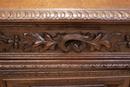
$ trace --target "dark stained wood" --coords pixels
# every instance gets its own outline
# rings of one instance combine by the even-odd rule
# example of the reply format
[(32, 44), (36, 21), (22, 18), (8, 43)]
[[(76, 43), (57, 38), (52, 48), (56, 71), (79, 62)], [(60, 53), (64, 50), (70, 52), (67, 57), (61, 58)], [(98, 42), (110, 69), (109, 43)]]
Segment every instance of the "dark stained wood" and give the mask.
[[(78, 25), (74, 26), (74, 23), (71, 24), (68, 28), (64, 25), (68, 25), (65, 23), (61, 25), (59, 24), (61, 26), (55, 25), (51, 26), (53, 25), (44, 26), (47, 24), (37, 25), (32, 25), (25, 27), (27, 26), (18, 25), (20, 26), (15, 25), (11, 26), (1, 26), (0, 37), (0, 43), (1, 45), (0, 52), (24, 52), (46, 52), (50, 51), (56, 53), (54, 52), (59, 51), (62, 53), (66, 53), (73, 52), (77, 53), (86, 52), (128, 52), (130, 51), (129, 44), (130, 46), (129, 41), (130, 37), (129, 36), (130, 31), (126, 29), (126, 27), (127, 26), (127, 28), (130, 28), (130, 26), (128, 25), (121, 25), (121, 29), (118, 29), (119, 27), (115, 25), (112, 25), (109, 28), (114, 30), (109, 30), (107, 27), (111, 25), (105, 25), (98, 24), (97, 26), (89, 25), (83, 25), (79, 23)], [(74, 31), (70, 31), (67, 29), (70, 29)], [(49, 28), (50, 31), (46, 30)], [(11, 32), (14, 34), (9, 33), (7, 32)], [(15, 26), (15, 30), (14, 28)], [(66, 27), (66, 31), (65, 29)], [(12, 30), (13, 28), (13, 32)]]
[(60, 86), (75, 87), (83, 87), (81, 86), (90, 87), (129, 87), (129, 80), (130, 76), (129, 72), (130, 64), (130, 59), (129, 54), (130, 56), (129, 39), (129, 35), (130, 31), (129, 30), (130, 26), (124, 22), (120, 24), (94, 23), (91, 24), (87, 23), (78, 22), (78, 23), (71, 22), (65, 23), (67, 22), (51, 23), (37, 23), (28, 23), (27, 24), (21, 23), (10, 23), (0, 24), (1, 29), (0, 30), (0, 71), (1, 87), (56, 87)]
[(33, 1), (25, 0), (18, 1), (10, 0), (1, 0), (0, 7), (0, 87), (130, 87), (130, 23), (130, 5), (130, 1), (126, 0), (96, 0), (92, 1), (88, 0), (68, 0), (70, 1), (62, 0), (31, 0)]

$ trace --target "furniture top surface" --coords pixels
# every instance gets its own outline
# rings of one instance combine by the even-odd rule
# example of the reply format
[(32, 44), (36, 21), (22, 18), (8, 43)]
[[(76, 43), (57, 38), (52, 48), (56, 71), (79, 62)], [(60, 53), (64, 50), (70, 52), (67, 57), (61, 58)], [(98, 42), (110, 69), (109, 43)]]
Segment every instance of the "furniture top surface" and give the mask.
[(0, 2), (0, 8), (3, 9), (14, 9), (18, 8), (16, 9), (35, 8), (93, 8), (91, 9), (98, 8), (107, 8), (105, 9), (113, 8), (117, 9), (118, 7), (118, 9), (123, 8), (127, 9), (130, 8), (130, 0), (0, 0), (1, 4)]

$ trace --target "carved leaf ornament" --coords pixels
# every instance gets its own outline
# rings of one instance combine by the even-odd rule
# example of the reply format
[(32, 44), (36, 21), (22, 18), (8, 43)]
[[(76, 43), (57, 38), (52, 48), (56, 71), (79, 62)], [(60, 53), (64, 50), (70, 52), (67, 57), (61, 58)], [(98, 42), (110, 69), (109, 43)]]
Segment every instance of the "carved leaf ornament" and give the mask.
[[(101, 33), (100, 33), (94, 38), (93, 38), (89, 35), (91, 34), (86, 35), (76, 34), (68, 34), (64, 36), (62, 36), (61, 40), (58, 44), (59, 48), (60, 48), (64, 51), (67, 52), (71, 50), (69, 49), (72, 49), (77, 52), (79, 52), (86, 48), (88, 44), (89, 45), (91, 46), (90, 50), (92, 51), (99, 50), (104, 46), (105, 47), (110, 51), (118, 51), (119, 49), (117, 45), (117, 43), (121, 36), (121, 33), (108, 33), (104, 35)], [(70, 41), (69, 45), (67, 46), (64, 44), (68, 41)], [(77, 40), (77, 44), (76, 42)], [(79, 40), (79, 44), (78, 42)]]
[(5, 36), (4, 35), (1, 31), (0, 34), (0, 52), (6, 51), (7, 52), (10, 50), (13, 45), (14, 41), (10, 39)]
[[(106, 51), (119, 51), (119, 47), (118, 43), (121, 42), (120, 39), (122, 35), (120, 32), (106, 33), (107, 34), (102, 33), (94, 34), (91, 35), (90, 33), (74, 33), (70, 34), (66, 33), (57, 33), (56, 36), (53, 36), (48, 33), (45, 32), (41, 35), (37, 33), (28, 32), (30, 33), (24, 33), (24, 40), (26, 41), (20, 41), (20, 39), (18, 35), (14, 36), (14, 40), (7, 37), (1, 32), (0, 33), (0, 52), (8, 52), (12, 49), (10, 48), (19, 49), (19, 45), (24, 44), (23, 47), (23, 51), (26, 52), (43, 52), (49, 50), (55, 50), (59, 49), (63, 51), (64, 52), (68, 52), (72, 51), (76, 52), (80, 52), (86, 49), (92, 51), (99, 51), (103, 48), (105, 48)], [(129, 42), (128, 34), (126, 37), (127, 45), (126, 43), (127, 47)]]
[(35, 51), (36, 49), (36, 47), (41, 47), (42, 49), (39, 48), (40, 51), (45, 51), (49, 49), (55, 49), (50, 46), (56, 45), (55, 44), (56, 42), (48, 35), (50, 34), (44, 33), (43, 32), (43, 37), (41, 36), (37, 33), (33, 34), (35, 33), (24, 33), (24, 37), (28, 42), (29, 43), (25, 45), (24, 50), (26, 52), (31, 51)]

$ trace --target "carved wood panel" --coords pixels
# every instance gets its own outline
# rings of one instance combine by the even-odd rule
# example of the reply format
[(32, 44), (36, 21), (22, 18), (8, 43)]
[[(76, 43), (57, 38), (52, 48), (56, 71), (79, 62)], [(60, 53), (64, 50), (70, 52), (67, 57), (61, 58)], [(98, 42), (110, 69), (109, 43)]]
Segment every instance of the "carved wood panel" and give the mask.
[[(52, 35), (46, 32), (42, 32), (44, 33), (41, 35), (37, 33), (33, 33), (31, 32), (27, 33), (23, 33), (24, 40), (21, 40), (21, 38), (19, 35), (15, 35), (14, 38), (10, 38), (3, 34), (5, 33), (1, 32), (0, 33), (0, 52), (10, 52), (11, 49), (18, 51), (16, 50), (20, 48), (19, 47), (23, 46), (21, 49), (22, 52), (43, 52), (49, 50), (54, 50), (59, 49), (63, 51), (61, 52), (68, 52), (73, 51), (78, 53), (81, 52), (86, 49), (89, 51), (102, 51), (111, 52), (115, 51), (116, 52), (121, 51), (121, 50), (122, 48), (120, 45), (124, 47), (123, 49), (125, 48), (129, 48), (130, 42), (130, 35), (125, 34), (127, 35), (121, 34), (125, 32), (119, 32), (105, 33), (101, 33), (91, 34), (90, 32), (78, 33), (71, 33), (73, 34), (65, 33), (55, 33), (55, 36)], [(122, 50), (122, 51), (126, 51), (124, 50)], [(100, 30), (99, 32), (101, 32)]]
[[(110, 11), (98, 10), (89, 11), (83, 10), (79, 11), (75, 10), (71, 11), (67, 10), (64, 11), (60, 10), (56, 11), (50, 10), (51, 11), (43, 10), (25, 10), (27, 11), (19, 10), (14, 11), (10, 10), (0, 10), (0, 86), (3, 87), (55, 87), (59, 86), (64, 87), (68, 86), (69, 87), (78, 87), (82, 86), (87, 87), (129, 87), (130, 81), (129, 82), (130, 74), (129, 70), (130, 66), (130, 27), (129, 23), (130, 17), (129, 10), (120, 10), (122, 11), (114, 10)], [(13, 22), (11, 23), (3, 23), (5, 22)]]

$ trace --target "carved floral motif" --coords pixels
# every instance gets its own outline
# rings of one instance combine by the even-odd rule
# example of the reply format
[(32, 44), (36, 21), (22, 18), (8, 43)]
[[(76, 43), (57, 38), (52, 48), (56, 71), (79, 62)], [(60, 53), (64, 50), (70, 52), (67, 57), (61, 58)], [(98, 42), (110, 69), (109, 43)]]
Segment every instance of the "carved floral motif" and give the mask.
[[(50, 33), (43, 32), (43, 34), (41, 35), (37, 33), (33, 33), (29, 32), (30, 33), (24, 33), (24, 39), (25, 41), (20, 40), (20, 37), (17, 35), (14, 36), (14, 39), (11, 39), (7, 37), (1, 32), (0, 33), (0, 52), (9, 52), (11, 48), (18, 49), (21, 44), (25, 44), (23, 46), (23, 51), (26, 52), (43, 52), (49, 50), (55, 50), (59, 49), (63, 51), (64, 52), (68, 52), (72, 51), (76, 52), (80, 52), (87, 49), (87, 50), (94, 51), (99, 51), (103, 48), (107, 51), (119, 51), (119, 43), (122, 42), (120, 38), (121, 38), (122, 34), (123, 33), (118, 32), (108, 33), (104, 33), (92, 34), (88, 32), (86, 33), (58, 33), (54, 36), (49, 34)], [(127, 46), (129, 47), (129, 35), (128, 35), (124, 37), (126, 37)]]

